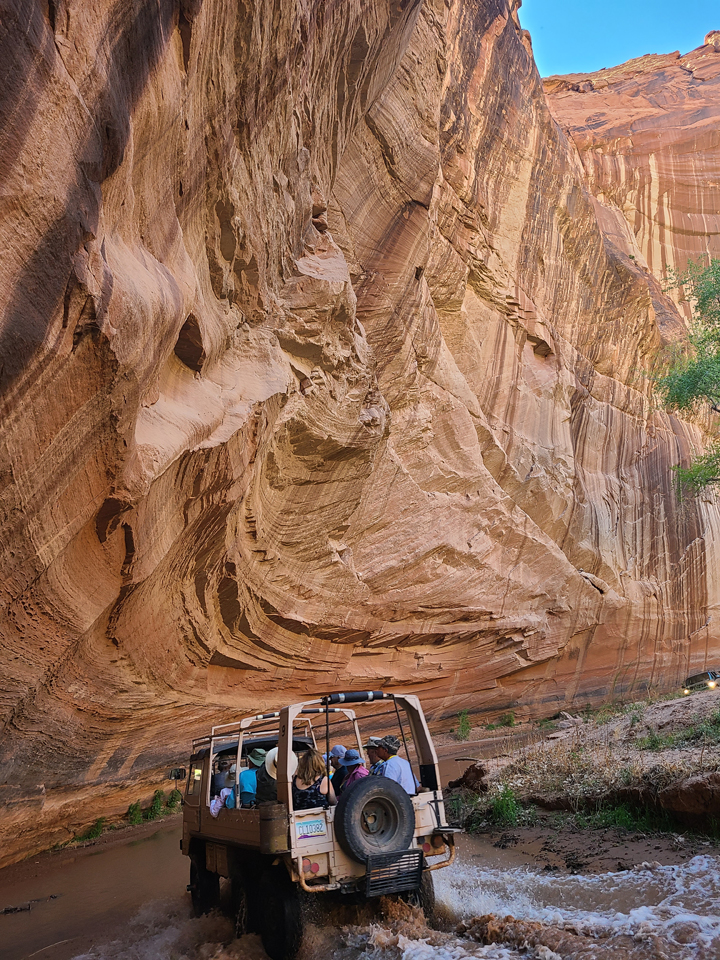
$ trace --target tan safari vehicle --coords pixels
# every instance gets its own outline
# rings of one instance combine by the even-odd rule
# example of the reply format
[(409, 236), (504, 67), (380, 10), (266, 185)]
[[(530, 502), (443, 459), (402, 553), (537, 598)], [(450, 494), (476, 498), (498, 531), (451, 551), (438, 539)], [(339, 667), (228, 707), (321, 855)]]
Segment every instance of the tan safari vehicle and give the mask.
[[(446, 825), (437, 758), (420, 703), (416, 696), (371, 692), (333, 693), (321, 699), (293, 704), (276, 713), (241, 717), (234, 723), (213, 727), (210, 735), (194, 741), (184, 798), (182, 852), (191, 859), (190, 890), (196, 914), (203, 914), (220, 903), (220, 877), (230, 880), (231, 902), (238, 936), (248, 931), (260, 932), (265, 950), (273, 960), (293, 960), (301, 945), (306, 908), (339, 901), (356, 904), (389, 895), (401, 896), (431, 913), (434, 905), (432, 871), (453, 863), (455, 830)], [(354, 740), (362, 757), (363, 745), (358, 719), (350, 705), (373, 709), (382, 716), (361, 719), (375, 721), (375, 730), (397, 724), (419, 787), (412, 797), (396, 781), (380, 776), (367, 776), (341, 794), (336, 807), (293, 810), (291, 782), (299, 753), (312, 747), (329, 755), (331, 742)], [(228, 771), (226, 783), (239, 798), (238, 781), (251, 750), (277, 748), (277, 800), (246, 809), (215, 805), (211, 814), (211, 785), (218, 770)], [(177, 770), (170, 774), (184, 777), (187, 771)]]

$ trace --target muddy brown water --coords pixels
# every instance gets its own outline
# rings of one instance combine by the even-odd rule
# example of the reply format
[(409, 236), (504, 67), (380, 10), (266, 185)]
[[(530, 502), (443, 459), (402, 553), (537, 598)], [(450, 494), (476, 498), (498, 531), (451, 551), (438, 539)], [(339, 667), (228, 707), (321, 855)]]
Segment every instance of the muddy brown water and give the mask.
[[(468, 957), (513, 960), (528, 956), (544, 960), (720, 960), (720, 856), (699, 855), (683, 863), (582, 876), (544, 874), (525, 855), (512, 849), (499, 850), (480, 838), (463, 837), (455, 866), (435, 874), (442, 931), (430, 931), (417, 916), (381, 918), (355, 926), (310, 925), (301, 960), (458, 960)], [(113, 838), (106, 845), (40, 856), (0, 872), (0, 908), (31, 906), (16, 913), (0, 914), (0, 956), (5, 960), (71, 960), (264, 960), (265, 954), (256, 935), (234, 940), (230, 920), (219, 914), (193, 919), (187, 892), (188, 862), (179, 852), (180, 820), (175, 818), (156, 827), (149, 825)], [(485, 945), (473, 941), (474, 927), (465, 936), (455, 933), (456, 924), (487, 913), (498, 919), (495, 934), (502, 942)], [(501, 922), (508, 914), (523, 922), (519, 927)]]

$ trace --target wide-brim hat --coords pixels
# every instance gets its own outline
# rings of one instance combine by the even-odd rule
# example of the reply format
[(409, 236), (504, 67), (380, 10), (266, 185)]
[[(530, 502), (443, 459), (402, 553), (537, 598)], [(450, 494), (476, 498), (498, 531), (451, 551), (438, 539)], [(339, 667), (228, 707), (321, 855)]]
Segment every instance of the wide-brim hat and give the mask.
[[(265, 768), (267, 772), (273, 779), (277, 780), (277, 766), (278, 748), (274, 746), (267, 754), (265, 758)], [(291, 778), (295, 774), (298, 764), (297, 756), (293, 753), (290, 754), (290, 772)]]
[(260, 767), (265, 762), (267, 754), (266, 750), (262, 748), (254, 748), (248, 755), (248, 760), (255, 766)]
[(370, 736), (364, 746), (365, 750), (369, 748), (374, 749), (382, 743), (382, 739), (374, 736)]
[(388, 735), (382, 739), (379, 745), (385, 748), (391, 753), (396, 754), (400, 747), (400, 740), (396, 737), (392, 735)]
[(342, 766), (347, 767), (358, 765), (363, 763), (363, 759), (357, 750), (350, 749), (346, 751), (345, 756), (338, 761)]

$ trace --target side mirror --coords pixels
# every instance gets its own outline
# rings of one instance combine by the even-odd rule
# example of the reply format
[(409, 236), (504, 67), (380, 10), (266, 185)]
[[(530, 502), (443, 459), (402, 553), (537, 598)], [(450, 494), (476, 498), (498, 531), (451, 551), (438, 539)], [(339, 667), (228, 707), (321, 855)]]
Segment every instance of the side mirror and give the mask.
[(187, 776), (187, 772), (186, 768), (174, 768), (169, 771), (167, 779), (178, 781), (181, 780), (185, 780)]

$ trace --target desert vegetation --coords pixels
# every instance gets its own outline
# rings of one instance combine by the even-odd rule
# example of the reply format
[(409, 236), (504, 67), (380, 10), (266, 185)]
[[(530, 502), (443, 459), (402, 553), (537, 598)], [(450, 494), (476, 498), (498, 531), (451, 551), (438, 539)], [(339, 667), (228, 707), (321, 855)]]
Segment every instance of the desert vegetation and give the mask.
[[(669, 271), (669, 289), (681, 289), (692, 308), (693, 321), (686, 340), (675, 345), (666, 352), (656, 384), (659, 397), (666, 409), (684, 414), (701, 414), (709, 408), (712, 413), (720, 413), (720, 260), (711, 258), (707, 262), (690, 260), (684, 272)], [(720, 481), (720, 438), (716, 422), (710, 428), (711, 440), (706, 449), (694, 457), (689, 465), (675, 467), (681, 490), (697, 493)]]
[(675, 830), (681, 825), (720, 839), (720, 697), (714, 691), (684, 698), (643, 701), (624, 705), (610, 704), (600, 710), (563, 721), (565, 728), (557, 730), (558, 721), (549, 720), (508, 741), (503, 755), (488, 763), (483, 792), (458, 788), (449, 800), (451, 814), (471, 832), (494, 826), (516, 826), (535, 822), (539, 810), (561, 811), (574, 818), (578, 827), (620, 827), (645, 830)]

